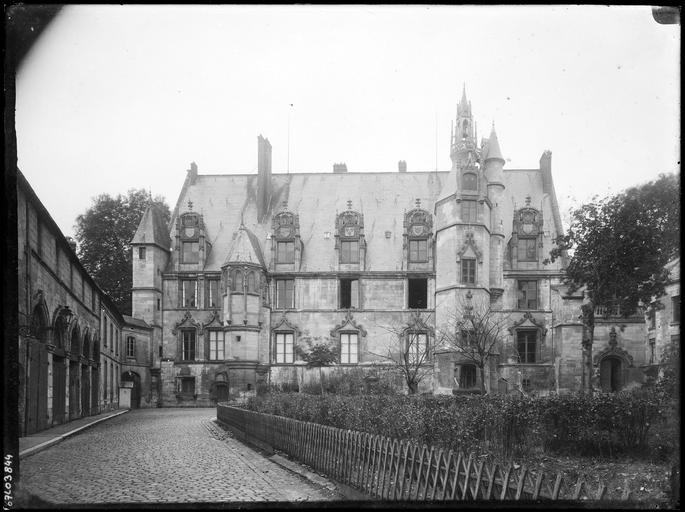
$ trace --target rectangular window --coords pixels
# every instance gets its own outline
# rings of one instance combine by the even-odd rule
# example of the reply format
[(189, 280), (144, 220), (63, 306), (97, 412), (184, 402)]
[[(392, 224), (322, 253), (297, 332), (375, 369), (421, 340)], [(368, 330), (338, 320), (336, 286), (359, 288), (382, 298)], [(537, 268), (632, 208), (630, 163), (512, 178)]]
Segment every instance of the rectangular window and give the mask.
[(276, 363), (294, 363), (294, 353), (293, 349), (294, 343), (294, 333), (276, 333)]
[(656, 327), (656, 312), (654, 308), (650, 307), (647, 314), (648, 320), (648, 329), (655, 329)]
[(428, 296), (427, 291), (427, 279), (408, 279), (408, 309), (427, 309), (427, 300)]
[(655, 338), (650, 338), (649, 340), (650, 356), (649, 360), (649, 364), (654, 364), (655, 362)]
[(182, 242), (182, 263), (199, 263), (199, 242)]
[(517, 348), (519, 355), (520, 363), (535, 363), (537, 360), (536, 354), (537, 344), (537, 330), (521, 330), (517, 332)]
[(219, 290), (219, 280), (215, 279), (207, 280), (207, 297), (206, 308), (217, 308), (221, 307), (220, 303)]
[(195, 377), (185, 377), (179, 379), (179, 387), (178, 391), (183, 394), (188, 395), (195, 395)]
[(127, 336), (126, 352), (126, 356), (134, 358), (136, 355), (136, 351), (135, 338), (131, 336), (129, 336), (128, 338)]
[(679, 323), (680, 321), (680, 298), (679, 296), (676, 296), (672, 297), (672, 322), (675, 323)]
[(463, 258), (461, 261), (461, 284), (476, 284), (476, 260), (472, 258)]
[(209, 333), (209, 360), (225, 360), (225, 342), (224, 331), (210, 330)]
[(277, 242), (277, 263), (294, 263), (294, 242)]
[(157, 310), (159, 311), (161, 308), (161, 301), (158, 297), (156, 302), (157, 304)]
[(428, 262), (427, 240), (409, 240), (409, 262)]
[(423, 333), (410, 333), (407, 340), (409, 344), (407, 353), (409, 364), (421, 364), (426, 362), (427, 352), (427, 334)]
[(103, 323), (104, 329), (103, 340), (103, 344), (106, 349), (108, 342), (108, 330), (107, 317), (103, 315)]
[(109, 336), (110, 344), (110, 350), (112, 350), (115, 343), (114, 334), (113, 324), (110, 322)]
[(462, 222), (467, 223), (473, 223), (477, 222), (477, 201), (469, 200), (462, 200), (461, 204)]
[(353, 241), (341, 241), (341, 263), (359, 263), (359, 242), (355, 240)]
[(535, 238), (519, 238), (518, 243), (518, 261), (537, 261), (537, 242)]
[(538, 305), (537, 294), (537, 280), (518, 280), (518, 309), (537, 309)]
[(468, 389), (473, 388), (477, 386), (477, 370), (475, 365), (468, 364), (466, 365), (459, 365), (459, 387), (463, 389)]
[(138, 250), (138, 256), (140, 260), (145, 260), (146, 258), (146, 248), (144, 247), (139, 247)]
[(197, 280), (182, 280), (182, 307), (187, 308), (197, 308), (197, 302), (196, 298), (197, 294)]
[(183, 359), (188, 361), (195, 360), (196, 336), (195, 331), (182, 331), (182, 353)]
[(276, 280), (276, 309), (289, 309), (294, 308), (294, 280), (291, 279), (287, 280)]
[(476, 336), (475, 330), (469, 329), (463, 329), (460, 334), (460, 347), (463, 348), (474, 347), (478, 347), (478, 339)]
[(340, 279), (340, 308), (344, 309), (359, 308), (359, 294), (358, 279)]
[(341, 333), (340, 338), (340, 360), (341, 364), (358, 364), (358, 333)]

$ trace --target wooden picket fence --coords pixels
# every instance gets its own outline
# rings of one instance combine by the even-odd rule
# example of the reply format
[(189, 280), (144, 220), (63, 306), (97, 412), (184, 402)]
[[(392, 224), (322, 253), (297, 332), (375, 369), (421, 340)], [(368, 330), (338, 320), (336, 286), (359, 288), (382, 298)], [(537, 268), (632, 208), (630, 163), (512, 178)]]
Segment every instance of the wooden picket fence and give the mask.
[[(522, 466), (516, 468), (483, 461), (462, 453), (366, 433), (348, 430), (271, 415), (223, 405), (217, 405), (217, 419), (231, 429), (239, 431), (241, 435), (283, 452), (335, 480), (355, 488), (373, 498), (384, 500), (437, 501), (454, 500), (593, 500), (616, 499), (616, 493), (610, 493), (604, 484), (592, 485), (583, 478), (571, 482), (559, 475), (550, 475), (542, 471), (534, 471)], [(630, 500), (630, 492), (627, 479), (619, 499)]]

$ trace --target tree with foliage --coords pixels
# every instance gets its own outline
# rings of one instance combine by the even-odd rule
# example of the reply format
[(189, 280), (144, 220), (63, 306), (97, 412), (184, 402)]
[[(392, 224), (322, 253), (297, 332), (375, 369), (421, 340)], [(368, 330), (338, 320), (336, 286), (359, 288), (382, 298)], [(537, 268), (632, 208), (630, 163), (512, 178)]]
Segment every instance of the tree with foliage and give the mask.
[(480, 382), (481, 393), (486, 394), (485, 379), (485, 369), (491, 357), (499, 352), (505, 341), (508, 334), (506, 330), (509, 316), (493, 310), (489, 301), (478, 301), (474, 306), (470, 291), (465, 298), (451, 314), (440, 328), (440, 347), (457, 352), (462, 362), (473, 364), (479, 369), (481, 377)]
[(146, 209), (151, 204), (156, 205), (163, 214), (166, 224), (170, 219), (170, 210), (163, 197), (157, 196), (153, 198), (143, 189), (131, 189), (125, 196), (120, 194), (114, 197), (104, 193), (94, 198), (92, 206), (83, 214), (76, 218), (75, 237), (78, 243), (78, 257), (83, 265), (99, 286), (112, 300), (122, 314), (131, 315), (132, 267), (132, 258), (131, 241)]
[[(425, 320), (417, 315), (410, 324), (386, 325), (380, 327), (390, 334), (391, 339), (385, 348), (384, 352), (379, 353), (369, 352), (382, 360), (388, 367), (402, 375), (406, 383), (409, 394), (417, 394), (421, 382), (427, 377), (432, 375), (435, 347), (428, 338), (427, 332), (431, 330)], [(419, 330), (415, 329), (417, 322), (423, 327)]]
[[(618, 312), (625, 317), (638, 313), (640, 307), (651, 303), (654, 308), (662, 308), (658, 298), (664, 295), (669, 275), (666, 263), (679, 254), (680, 202), (680, 177), (675, 174), (661, 174), (658, 179), (603, 199), (596, 198), (571, 212), (571, 224), (566, 235), (558, 236), (546, 264), (565, 255), (570, 257), (563, 280), (571, 292), (585, 287), (585, 297), (581, 315), (585, 328), (583, 343), (585, 365), (589, 377), (592, 363), (592, 345), (594, 337), (594, 312), (599, 305), (607, 314)], [(584, 386), (589, 391), (589, 378)]]
[(329, 342), (318, 339), (306, 338), (302, 339), (307, 345), (307, 349), (298, 346), (297, 349), (301, 358), (307, 363), (307, 368), (319, 368), (319, 380), (321, 388), (321, 394), (324, 395), (325, 393), (323, 382), (322, 368), (335, 364), (338, 360), (338, 349)]

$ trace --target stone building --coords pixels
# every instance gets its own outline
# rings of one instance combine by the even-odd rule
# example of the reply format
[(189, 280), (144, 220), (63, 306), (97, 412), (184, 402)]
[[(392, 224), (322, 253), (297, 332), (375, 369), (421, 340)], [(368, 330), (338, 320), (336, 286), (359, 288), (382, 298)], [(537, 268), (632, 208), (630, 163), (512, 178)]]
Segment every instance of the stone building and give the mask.
[[(18, 343), (19, 383), (18, 412), (20, 434), (26, 435), (85, 416), (119, 408), (119, 392), (125, 363), (129, 363), (122, 348), (122, 333), (140, 330), (140, 322), (122, 316), (107, 295), (102, 292), (80, 263), (75, 252), (75, 242), (63, 235), (21, 172), (17, 172), (18, 311), (19, 321)], [(141, 344), (146, 336), (140, 335)]]
[[(333, 172), (272, 174), (270, 141), (258, 137), (258, 174), (201, 174), (192, 162), (168, 227), (164, 226), (159, 211), (148, 209), (134, 238), (133, 314), (153, 328), (153, 367), (160, 370), (157, 392), (161, 405), (207, 405), (224, 398), (253, 392), (261, 383), (300, 385), (306, 373), (299, 355), (310, 343), (327, 342), (339, 349), (339, 362), (328, 373), (361, 369), (372, 375), (387, 362), (386, 353), (398, 355), (411, 339), (416, 353), (431, 352), (434, 378), (422, 381), (419, 390), (451, 393), (453, 389), (478, 387), (483, 381), (487, 391), (505, 393), (521, 389), (539, 393), (580, 390), (582, 325), (579, 318), (582, 296), (570, 295), (561, 283), (565, 260), (543, 264), (556, 236), (563, 232), (552, 176), (550, 151), (543, 152), (538, 169), (506, 169), (494, 124), (489, 137), (478, 142), (473, 112), (464, 90), (451, 136), (451, 170), (410, 172), (401, 160), (397, 172), (349, 172), (344, 162), (333, 165)], [(457, 349), (439, 350), (445, 331), (453, 328), (456, 312), (484, 306), (505, 325), (504, 335), (481, 371)], [(643, 339), (631, 329), (616, 329), (598, 332), (617, 350), (629, 350), (632, 358), (620, 359), (620, 373), (644, 363)], [(612, 371), (598, 359), (596, 367)]]

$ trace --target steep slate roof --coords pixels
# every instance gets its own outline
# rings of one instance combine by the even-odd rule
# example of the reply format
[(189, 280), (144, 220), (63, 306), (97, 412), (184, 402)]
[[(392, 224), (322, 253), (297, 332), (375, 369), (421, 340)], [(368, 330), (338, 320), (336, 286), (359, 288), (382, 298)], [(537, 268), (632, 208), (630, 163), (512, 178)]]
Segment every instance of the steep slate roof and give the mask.
[(124, 320), (126, 324), (147, 329), (151, 329), (152, 327), (143, 320), (126, 315), (122, 315)]
[(145, 211), (134, 236), (131, 242), (133, 244), (155, 244), (167, 250), (169, 250), (171, 244), (169, 235), (169, 231), (164, 221), (162, 214), (156, 206), (150, 205)]
[(231, 263), (253, 263), (265, 266), (264, 260), (260, 246), (259, 241), (255, 235), (241, 224), (229, 251), (224, 265)]
[(487, 153), (484, 158), (485, 160), (494, 159), (498, 159), (504, 162), (498, 140), (496, 132), (495, 132), (494, 123), (492, 129), (487, 145)]
[[(335, 271), (338, 267), (335, 255), (335, 215), (348, 209), (347, 200), (352, 201), (352, 209), (363, 214), (365, 239), (367, 243), (366, 271), (402, 271), (403, 222), (405, 212), (414, 208), (416, 199), (420, 199), (422, 208), (434, 215), (434, 206), (449, 175), (448, 171), (430, 172), (370, 172), (273, 174), (269, 214), (262, 223), (258, 223), (256, 197), (257, 175), (236, 174), (230, 175), (198, 175), (183, 191), (177, 203), (184, 206), (190, 199), (193, 203), (193, 210), (202, 214), (208, 239), (213, 246), (205, 264), (205, 271), (219, 270), (228, 261), (239, 259), (265, 265), (263, 255), (270, 252), (271, 220), (285, 200), (289, 211), (299, 215), (301, 239), (303, 243), (301, 271)], [(504, 231), (508, 239), (511, 232), (514, 206), (524, 206), (526, 196), (531, 195), (531, 204), (539, 209), (542, 205), (546, 230), (556, 224), (548, 191), (544, 190), (541, 170), (504, 170), (505, 187), (502, 214)], [(242, 217), (245, 229), (240, 230)]]

